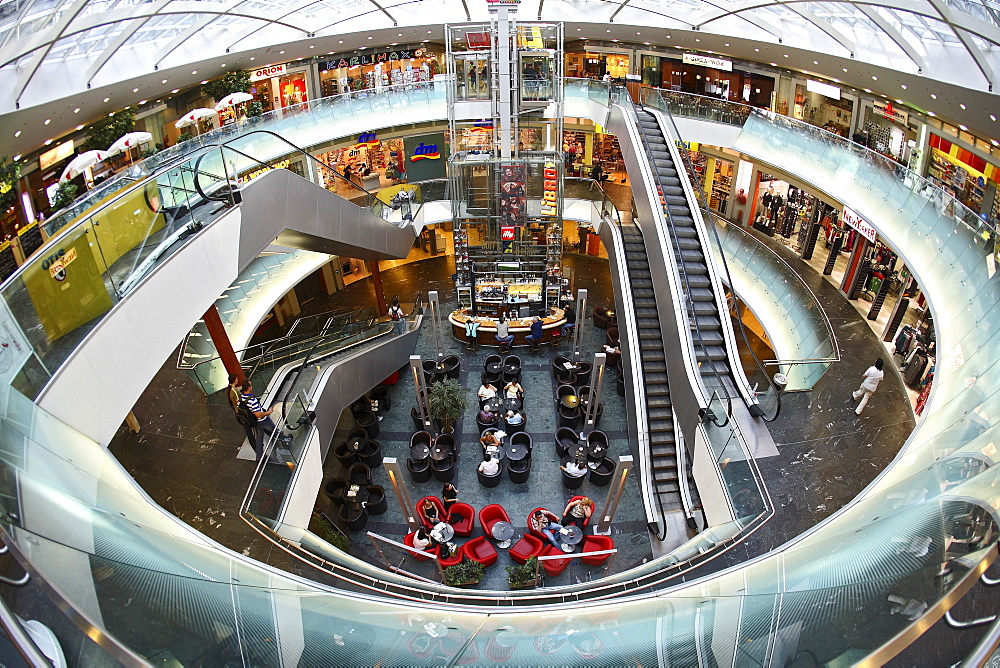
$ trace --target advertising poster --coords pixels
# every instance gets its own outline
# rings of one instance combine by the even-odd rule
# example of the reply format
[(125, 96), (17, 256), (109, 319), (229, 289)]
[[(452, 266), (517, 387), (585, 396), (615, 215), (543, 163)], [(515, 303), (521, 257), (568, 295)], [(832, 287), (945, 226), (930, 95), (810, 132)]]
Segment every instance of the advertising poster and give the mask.
[(413, 183), (426, 180), (447, 178), (446, 169), (448, 156), (444, 133), (433, 133), (435, 134), (413, 136), (404, 138), (404, 152), (407, 157), (405, 162), (408, 182)]
[(19, 372), (25, 361), (32, 355), (32, 350), (24, 334), (5, 303), (0, 301), (0, 383), (11, 386), (14, 378)]
[(514, 242), (516, 238), (516, 228), (512, 226), (502, 226), (500, 231), (501, 251), (504, 254), (512, 254)]
[(525, 187), (526, 169), (524, 165), (501, 165), (499, 210), (498, 214), (500, 218), (501, 225), (508, 226), (524, 226), (526, 216), (526, 194)]

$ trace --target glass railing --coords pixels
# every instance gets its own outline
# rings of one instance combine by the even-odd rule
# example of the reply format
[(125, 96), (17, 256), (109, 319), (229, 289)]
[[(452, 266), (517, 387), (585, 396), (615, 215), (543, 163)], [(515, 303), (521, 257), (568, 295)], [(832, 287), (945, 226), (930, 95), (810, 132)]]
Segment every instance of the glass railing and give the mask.
[(779, 256), (737, 225), (712, 214), (711, 219), (716, 227), (735, 284), (732, 288), (739, 298), (748, 304), (754, 316), (764, 327), (777, 358), (763, 361), (764, 365), (783, 372), (787, 379), (786, 391), (800, 391), (812, 389), (832, 363), (840, 359), (839, 347), (831, 323), (814, 293), (795, 271)]

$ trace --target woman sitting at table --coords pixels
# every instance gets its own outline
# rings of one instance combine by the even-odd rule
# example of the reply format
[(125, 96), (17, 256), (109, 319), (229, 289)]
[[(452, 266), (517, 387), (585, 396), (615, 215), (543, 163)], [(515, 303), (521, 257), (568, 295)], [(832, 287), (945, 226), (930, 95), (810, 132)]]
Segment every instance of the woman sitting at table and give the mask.
[(523, 399), (524, 393), (523, 387), (515, 380), (513, 380), (504, 387), (505, 398), (510, 399)]
[(564, 526), (572, 524), (582, 528), (587, 521), (591, 517), (595, 507), (593, 500), (587, 497), (582, 497), (569, 502), (564, 510), (560, 523)]
[(497, 396), (497, 389), (489, 382), (485, 382), (479, 389), (477, 393), (480, 402), (484, 402), (494, 398)]
[(428, 498), (424, 502), (422, 510), (424, 516), (430, 524), (434, 525), (442, 521), (437, 504), (436, 504)]
[(559, 533), (564, 527), (555, 520), (559, 519), (550, 511), (539, 509), (535, 513), (533, 518), (538, 530), (545, 536), (554, 547), (561, 550), (562, 546), (559, 537)]
[(478, 471), (485, 476), (495, 476), (499, 474), (499, 462), (495, 459), (487, 452), (484, 456), (484, 460), (478, 465)]
[(413, 547), (419, 549), (424, 550), (431, 549), (435, 546), (436, 542), (425, 530), (423, 527), (419, 527), (414, 534), (413, 543)]
[(490, 447), (499, 448), (501, 444), (494, 431), (485, 431), (481, 437), (480, 442), (484, 452), (487, 452)]

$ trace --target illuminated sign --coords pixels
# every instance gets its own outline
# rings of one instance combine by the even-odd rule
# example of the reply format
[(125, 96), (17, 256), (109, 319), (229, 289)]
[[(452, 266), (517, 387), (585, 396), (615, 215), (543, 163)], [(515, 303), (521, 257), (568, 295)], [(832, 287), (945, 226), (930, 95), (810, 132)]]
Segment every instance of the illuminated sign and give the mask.
[(40, 155), (39, 160), (39, 169), (44, 170), (56, 163), (73, 155), (74, 145), (73, 140), (69, 140)]
[(841, 99), (841, 91), (838, 87), (811, 80), (807, 80), (807, 91), (815, 93), (837, 100)]
[(515, 241), (515, 227), (511, 226), (502, 226), (501, 229), (501, 233), (500, 235), (501, 241)]
[(329, 70), (367, 65), (399, 60), (404, 60), (423, 57), (424, 53), (424, 49), (408, 50), (396, 50), (388, 52), (380, 52), (369, 54), (349, 56), (345, 55), (333, 58), (324, 63), (322, 69)]
[(908, 124), (908, 113), (900, 111), (894, 108), (891, 102), (886, 102), (874, 101), (873, 106), (873, 111), (877, 114), (904, 126)]
[(558, 171), (554, 162), (548, 161), (545, 165), (543, 172), (543, 192), (541, 212), (542, 215), (552, 217), (557, 215), (558, 205)]
[(380, 142), (377, 138), (376, 133), (364, 133), (358, 136), (358, 141), (356, 147), (378, 144)]
[(732, 71), (732, 62), (724, 59), (716, 58), (695, 54), (685, 53), (682, 58), (682, 63), (687, 64), (698, 65), (726, 71)]
[(876, 230), (851, 209), (845, 207), (842, 214), (841, 219), (846, 223), (855, 229), (870, 242), (874, 243), (877, 235)]
[(410, 160), (414, 162), (421, 160), (428, 159), (437, 160), (441, 157), (436, 144), (424, 144), (422, 141), (414, 151), (414, 155), (410, 156)]
[(250, 81), (257, 81), (282, 76), (286, 74), (286, 65), (282, 64), (259, 68), (253, 71), (250, 77)]

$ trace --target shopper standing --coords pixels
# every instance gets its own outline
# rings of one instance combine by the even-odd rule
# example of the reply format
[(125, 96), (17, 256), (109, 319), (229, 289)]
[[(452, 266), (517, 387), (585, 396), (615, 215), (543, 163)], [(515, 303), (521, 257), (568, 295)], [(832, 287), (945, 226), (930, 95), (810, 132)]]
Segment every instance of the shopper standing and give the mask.
[(393, 325), (394, 333), (397, 335), (405, 333), (406, 328), (405, 315), (399, 304), (398, 297), (394, 296), (388, 312)]
[(860, 415), (867, 404), (872, 394), (876, 391), (879, 384), (884, 377), (883, 368), (883, 362), (882, 358), (878, 358), (873, 365), (866, 370), (863, 375), (863, 380), (859, 389), (852, 394), (854, 400), (861, 398), (861, 401), (855, 410), (856, 414)]

